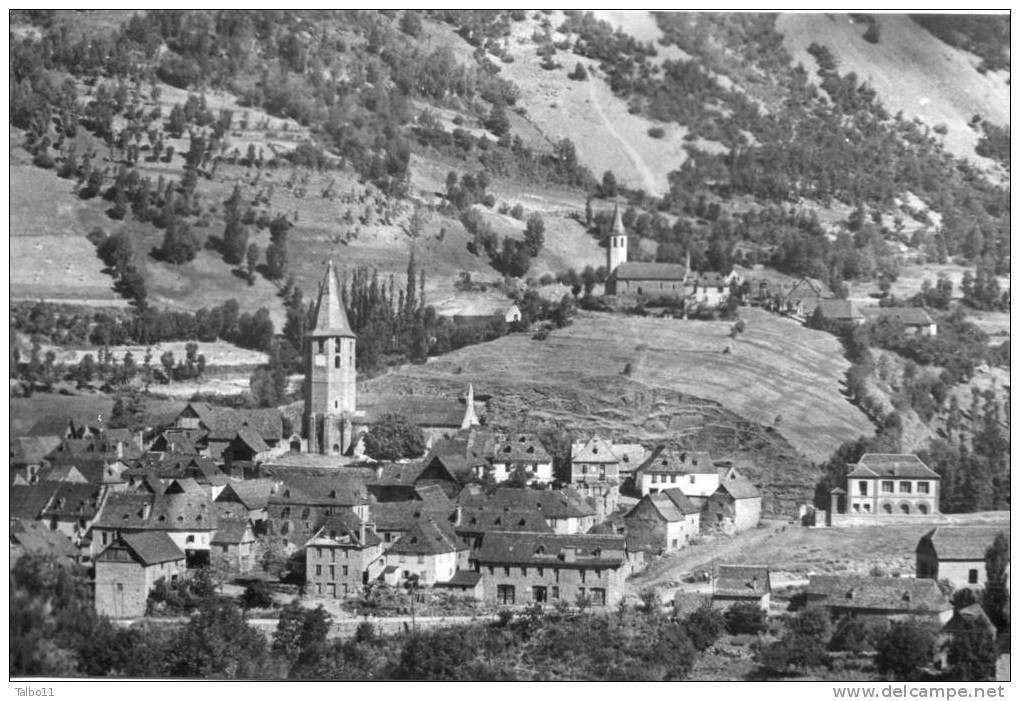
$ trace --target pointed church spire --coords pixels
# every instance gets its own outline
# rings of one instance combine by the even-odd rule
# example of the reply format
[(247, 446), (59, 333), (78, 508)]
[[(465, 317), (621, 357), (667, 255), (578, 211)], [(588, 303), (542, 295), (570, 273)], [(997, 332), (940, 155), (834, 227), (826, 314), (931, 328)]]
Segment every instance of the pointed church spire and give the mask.
[(614, 207), (613, 223), (612, 225), (611, 234), (615, 236), (625, 236), (626, 232), (623, 224), (618, 199)]
[(313, 325), (309, 336), (316, 337), (335, 337), (340, 336), (355, 337), (349, 323), (339, 291), (339, 287), (332, 261), (328, 260), (325, 277), (320, 285)]
[(473, 389), (473, 385), (469, 383), (469, 387), (467, 397), (465, 414), (461, 426), (461, 430), (466, 429), (472, 426), (478, 426), (480, 423), (475, 411)]

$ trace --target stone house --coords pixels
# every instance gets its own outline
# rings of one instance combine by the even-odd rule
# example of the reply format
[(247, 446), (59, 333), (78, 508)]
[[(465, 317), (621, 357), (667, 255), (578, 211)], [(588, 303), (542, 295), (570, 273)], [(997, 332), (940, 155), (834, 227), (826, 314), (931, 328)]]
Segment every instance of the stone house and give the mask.
[(48, 502), (39, 515), (39, 520), (47, 524), (51, 530), (60, 532), (76, 545), (82, 545), (108, 494), (101, 486), (89, 483), (59, 482)]
[(484, 601), (484, 579), (481, 573), (469, 570), (458, 570), (450, 580), (443, 582), (438, 582), (433, 585), (435, 589), (445, 591), (469, 599), (480, 601)]
[(255, 557), (254, 548), (256, 539), (252, 525), (249, 520), (218, 518), (216, 530), (211, 540), (211, 549), (212, 557), (228, 563), (232, 570), (241, 573), (250, 572), (255, 566)]
[(498, 483), (512, 478), (518, 471), (523, 474), (526, 484), (546, 484), (553, 481), (553, 459), (536, 435), (527, 433), (498, 436), (489, 459), (491, 467), (491, 476)]
[(635, 487), (642, 497), (671, 488), (678, 488), (700, 508), (717, 489), (719, 481), (719, 471), (714, 465), (708, 452), (679, 450), (659, 445), (646, 460), (637, 469), (634, 474)]
[(491, 532), (523, 532), (554, 533), (553, 529), (547, 522), (540, 509), (517, 508), (491, 509), (483, 505), (470, 507), (463, 506), (457, 507), (457, 516), (454, 522), (455, 531), (472, 553), (481, 547), (485, 534)]
[(204, 566), (209, 563), (212, 539), (217, 527), (217, 519), (208, 494), (194, 484), (175, 480), (162, 495), (145, 492), (110, 494), (92, 528), (92, 546), (94, 552), (104, 549), (125, 534), (154, 531), (165, 533), (186, 555), (188, 568)]
[(630, 572), (624, 536), (617, 535), (525, 533), (490, 532), (484, 536), (481, 547), (471, 555), (474, 571), (482, 573), (485, 603), (495, 606), (530, 605), (534, 603), (549, 605), (561, 600), (572, 604), (580, 597), (588, 597), (594, 607), (615, 606), (624, 595), (624, 581)]
[(940, 476), (921, 461), (915, 454), (880, 454), (870, 453), (862, 456), (856, 465), (852, 465), (847, 477), (847, 486), (845, 491), (838, 488), (831, 493), (830, 525), (849, 525), (853, 523), (879, 523), (886, 519), (908, 517), (927, 517), (939, 513), (939, 492)]
[(369, 517), (369, 503), (367, 491), (364, 483), (339, 476), (324, 477), (291, 475), (286, 477), (269, 497), (267, 503), (268, 533), (275, 536), (282, 536), (297, 544), (302, 544), (320, 527), (327, 517), (343, 511), (351, 511), (364, 521)]
[(715, 568), (712, 581), (712, 607), (726, 609), (736, 604), (753, 604), (767, 612), (769, 608), (771, 595), (771, 581), (769, 568), (762, 566), (746, 566), (720, 565)]
[(429, 586), (452, 579), (462, 558), (461, 553), (466, 557), (468, 546), (457, 536), (452, 525), (447, 520), (434, 520), (430, 518), (423, 518), (416, 521), (413, 526), (385, 551), (384, 558), (387, 572), (399, 582), (416, 576), (420, 586)]
[(379, 577), (384, 567), (382, 541), (372, 528), (350, 511), (328, 517), (323, 525), (305, 545), (306, 557), (306, 580), (307, 590), (310, 594), (338, 598), (360, 593), (364, 584)]
[(673, 488), (662, 492), (645, 496), (623, 517), (629, 542), (640, 543), (640, 550), (658, 555), (677, 550), (687, 545), (700, 531), (700, 509), (691, 502), (679, 489)]
[(267, 529), (268, 505), (275, 483), (268, 479), (252, 479), (240, 481), (229, 481), (213, 499), (213, 510), (219, 518), (250, 520), (257, 535), (265, 533)]
[(595, 505), (575, 489), (544, 490), (501, 487), (489, 495), (466, 488), (458, 498), (458, 504), (466, 508), (481, 508), (494, 513), (502, 511), (538, 511), (555, 533), (566, 534), (586, 533), (596, 524), (598, 511)]
[(868, 307), (864, 309), (864, 313), (868, 320), (874, 322), (885, 318), (903, 325), (905, 333), (926, 337), (933, 337), (937, 335), (937, 324), (925, 309), (920, 307)]
[(701, 524), (704, 529), (720, 531), (727, 533), (735, 533), (757, 527), (760, 523), (762, 507), (762, 497), (758, 489), (745, 477), (732, 468), (726, 468), (720, 471), (719, 485), (703, 506)]
[(884, 618), (897, 620), (913, 617), (933, 620), (943, 624), (948, 622), (953, 612), (952, 604), (933, 579), (919, 579), (854, 575), (811, 575), (806, 594), (809, 603), (816, 602), (827, 608), (834, 617), (844, 616)]
[(98, 613), (113, 618), (137, 618), (145, 615), (147, 598), (157, 582), (162, 579), (169, 583), (175, 582), (185, 571), (185, 554), (166, 533), (155, 531), (122, 534), (95, 558), (95, 608)]
[(452, 521), (456, 507), (443, 505), (437, 507), (433, 504), (416, 499), (396, 502), (388, 502), (372, 503), (370, 509), (371, 517), (370, 522), (374, 528), (374, 532), (382, 539), (381, 547), (386, 550), (399, 540), (402, 536), (411, 530), (418, 521), (424, 518), (439, 521)]
[(817, 304), (814, 312), (811, 317), (824, 326), (829, 327), (844, 328), (862, 325), (866, 322), (866, 318), (852, 301), (843, 299), (820, 299)]
[(921, 536), (916, 549), (916, 577), (937, 580), (949, 580), (956, 589), (968, 588), (983, 589), (987, 581), (985, 565), (985, 554), (1001, 531), (1009, 538), (1008, 531), (1000, 528), (975, 526), (969, 527), (951, 527), (939, 526)]
[(203, 402), (189, 402), (173, 422), (173, 428), (195, 431), (195, 445), (200, 453), (216, 460), (222, 460), (224, 452), (234, 441), (240, 431), (246, 427), (258, 434), (270, 452), (275, 452), (282, 448), (283, 428), (282, 416), (277, 409), (237, 409), (210, 405)]
[(586, 442), (573, 444), (571, 451), (571, 483), (576, 485), (580, 483), (600, 482), (619, 483), (620, 479), (620, 458), (615, 453), (611, 442), (598, 436), (594, 436)]

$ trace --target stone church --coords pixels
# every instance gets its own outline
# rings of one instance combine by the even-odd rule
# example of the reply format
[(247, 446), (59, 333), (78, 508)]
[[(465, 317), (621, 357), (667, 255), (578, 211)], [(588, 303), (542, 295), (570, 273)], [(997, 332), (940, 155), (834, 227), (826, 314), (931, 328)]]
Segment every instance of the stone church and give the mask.
[(461, 429), (479, 425), (479, 409), (475, 405), (473, 388), (469, 387), (466, 396), (457, 398), (415, 395), (358, 394), (356, 367), (356, 336), (351, 327), (343, 303), (333, 263), (329, 260), (324, 278), (318, 291), (313, 324), (307, 333), (306, 368), (308, 387), (303, 413), (304, 447), (305, 452), (326, 455), (343, 455), (360, 452), (361, 439), (374, 423), (390, 412), (400, 414), (418, 425), (423, 431), (428, 447), (437, 439), (451, 436)]

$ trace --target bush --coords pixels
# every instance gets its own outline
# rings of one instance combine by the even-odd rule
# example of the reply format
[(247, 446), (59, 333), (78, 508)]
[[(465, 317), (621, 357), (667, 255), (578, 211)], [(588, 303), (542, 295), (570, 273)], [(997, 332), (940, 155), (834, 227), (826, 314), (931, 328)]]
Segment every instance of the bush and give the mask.
[(424, 453), (425, 443), (421, 429), (400, 415), (391, 413), (383, 416), (367, 433), (364, 440), (366, 454), (377, 460), (395, 460), (420, 457)]
[(582, 63), (578, 62), (572, 72), (567, 77), (576, 81), (586, 81), (588, 78), (588, 73)]
[(716, 641), (724, 629), (726, 624), (723, 614), (709, 605), (704, 605), (686, 617), (683, 622), (683, 629), (696, 649), (701, 652), (712, 646)]
[(935, 651), (935, 636), (930, 627), (919, 622), (910, 620), (902, 622), (895, 622), (876, 644), (877, 655), (875, 662), (877, 668), (882, 674), (900, 680), (916, 680), (921, 676), (922, 670), (932, 662)]
[(754, 604), (734, 604), (724, 613), (724, 623), (727, 632), (734, 635), (739, 634), (758, 634), (764, 632), (767, 628), (767, 620), (765, 612), (758, 606)]
[(838, 624), (829, 644), (829, 650), (858, 653), (875, 651), (877, 643), (887, 629), (888, 623), (883, 620), (872, 620), (861, 618), (846, 618)]
[(657, 139), (662, 139), (665, 134), (665, 130), (661, 127), (651, 127), (647, 132), (650, 137)]
[(244, 609), (263, 608), (270, 608), (274, 606), (274, 602), (270, 591), (264, 582), (256, 581), (249, 584), (245, 589), (241, 598), (241, 604)]

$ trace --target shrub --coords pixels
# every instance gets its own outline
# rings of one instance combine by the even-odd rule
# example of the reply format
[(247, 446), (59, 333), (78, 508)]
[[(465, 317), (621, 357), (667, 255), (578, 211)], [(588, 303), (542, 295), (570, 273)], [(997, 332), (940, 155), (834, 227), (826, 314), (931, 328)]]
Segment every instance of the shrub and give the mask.
[(901, 680), (913, 680), (919, 678), (923, 669), (931, 663), (935, 652), (935, 636), (929, 627), (916, 621), (894, 622), (876, 646), (877, 654), (875, 662), (877, 669), (883, 674)]
[(731, 634), (758, 634), (764, 632), (767, 628), (767, 621), (765, 612), (758, 605), (748, 604), (734, 604), (724, 613), (724, 620), (726, 631)]
[(648, 129), (648, 135), (653, 138), (658, 139), (662, 139), (665, 134), (665, 130), (661, 127), (653, 127)]
[(261, 608), (271, 608), (274, 604), (271, 593), (265, 583), (260, 581), (256, 581), (249, 584), (245, 589), (241, 598), (241, 604), (244, 609)]
[(829, 650), (857, 653), (874, 651), (877, 643), (888, 627), (888, 623), (883, 620), (872, 620), (860, 618), (846, 618), (838, 624), (829, 644)]
[(567, 77), (576, 81), (586, 81), (588, 78), (588, 74), (582, 63), (578, 62), (572, 72)]
[(696, 649), (700, 652), (709, 648), (718, 638), (724, 629), (726, 624), (723, 614), (709, 605), (704, 605), (686, 617), (683, 622), (683, 629)]

